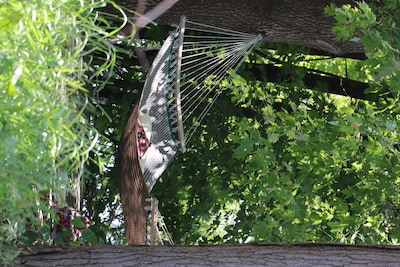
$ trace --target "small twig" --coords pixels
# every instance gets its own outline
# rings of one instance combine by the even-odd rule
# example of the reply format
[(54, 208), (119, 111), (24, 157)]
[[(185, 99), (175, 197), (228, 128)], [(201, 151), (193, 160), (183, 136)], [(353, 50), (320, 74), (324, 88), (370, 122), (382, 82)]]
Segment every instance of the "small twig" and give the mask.
[[(144, 26), (139, 26), (138, 22), (144, 13), (146, 8), (147, 0), (139, 0), (136, 7), (136, 14), (133, 21), (134, 21), (136, 27), (136, 31), (134, 36), (132, 40), (135, 41), (141, 38), (139, 33), (140, 31)], [(139, 63), (143, 68), (145, 72), (149, 69), (150, 65), (146, 55), (142, 47), (135, 47), (134, 50), (138, 58)]]
[(106, 134), (108, 133), (100, 132), (99, 130), (99, 133), (110, 141), (116, 146), (119, 144), (119, 141), (115, 139), (115, 138), (110, 135)]
[(164, 0), (151, 10), (139, 18), (137, 19), (135, 23), (137, 28), (141, 28), (140, 29), (144, 27), (155, 20), (167, 11), (174, 5), (179, 1), (177, 0)]

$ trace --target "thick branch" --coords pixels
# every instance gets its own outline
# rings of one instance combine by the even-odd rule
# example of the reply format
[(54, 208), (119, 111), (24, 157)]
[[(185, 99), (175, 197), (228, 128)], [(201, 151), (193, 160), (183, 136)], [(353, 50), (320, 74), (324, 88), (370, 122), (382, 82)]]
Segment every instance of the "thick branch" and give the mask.
[(123, 266), (250, 266), (350, 266), (400, 266), (400, 248), (396, 246), (361, 246), (349, 245), (304, 243), (302, 244), (282, 244), (246, 245), (198, 246), (154, 246), (150, 247), (142, 246), (131, 247), (125, 246), (105, 246), (58, 248), (33, 247), (25, 250), (27, 254), (23, 254), (18, 258), (20, 265), (27, 266), (110, 266), (114, 267)]
[[(303, 80), (305, 86), (310, 89), (352, 97), (352, 98), (373, 100), (374, 96), (364, 92), (369, 88), (369, 84), (345, 78), (331, 74), (324, 74), (311, 70), (307, 70)], [(292, 77), (287, 77), (282, 74), (282, 68), (269, 64), (252, 64), (250, 69), (246, 69), (251, 72), (257, 80), (278, 83), (285, 81), (290, 81)]]
[[(254, 0), (250, 1), (246, 0), (180, 0), (177, 4), (158, 19), (156, 21), (162, 24), (167, 24), (178, 23), (180, 15), (186, 15), (189, 20), (243, 32), (252, 33), (263, 33), (265, 42), (290, 43), (300, 45), (311, 48), (324, 51), (330, 54), (336, 55), (357, 54), (364, 54), (363, 48), (359, 43), (338, 41), (332, 33), (332, 27), (334, 23), (334, 19), (324, 14), (324, 8), (333, 2), (338, 6), (348, 3), (353, 4), (354, 0), (317, 0)], [(116, 0), (116, 2), (126, 7), (134, 9), (137, 1)], [(147, 10), (149, 10), (162, 0), (148, 0)]]

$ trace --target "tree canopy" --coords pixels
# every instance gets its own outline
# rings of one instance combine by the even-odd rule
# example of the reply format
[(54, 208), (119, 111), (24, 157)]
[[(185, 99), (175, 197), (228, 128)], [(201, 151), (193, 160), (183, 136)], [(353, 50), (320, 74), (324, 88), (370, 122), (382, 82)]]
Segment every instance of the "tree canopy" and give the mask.
[[(160, 200), (159, 208), (173, 240), (178, 244), (215, 244), (259, 241), (268, 242), (290, 242), (307, 241), (355, 244), (397, 244), (399, 240), (399, 166), (398, 105), (400, 85), (399, 80), (399, 5), (397, 0), (386, 0), (367, 4), (363, 2), (335, 6), (328, 3), (320, 16), (329, 18), (337, 44), (355, 45), (358, 55), (319, 50), (304, 43), (283, 42), (266, 38), (245, 61), (233, 78), (218, 85), (222, 93), (193, 137), (191, 146), (174, 160), (150, 194)], [(142, 47), (151, 63), (171, 26), (162, 24), (168, 13), (156, 24), (150, 25), (141, 32), (141, 43), (116, 35), (129, 20), (125, 17), (104, 13), (106, 1), (116, 10), (123, 11), (115, 4), (104, 0), (97, 4), (72, 0), (57, 3), (53, 1), (35, 1), (26, 6), (17, 1), (8, 0), (0, 8), (0, 35), (4, 41), (0, 46), (1, 122), (0, 127), (3, 168), (0, 194), (2, 221), (0, 225), (1, 261), (8, 262), (16, 255), (13, 244), (45, 244), (50, 238), (50, 222), (38, 221), (38, 209), (52, 214), (42, 193), (51, 190), (58, 196), (65, 187), (76, 188), (76, 182), (82, 185), (81, 212), (94, 223), (73, 244), (126, 243), (118, 187), (118, 173), (116, 157), (122, 134), (133, 106), (139, 98), (146, 74), (132, 50)], [(80, 222), (74, 221), (75, 227), (80, 228)]]

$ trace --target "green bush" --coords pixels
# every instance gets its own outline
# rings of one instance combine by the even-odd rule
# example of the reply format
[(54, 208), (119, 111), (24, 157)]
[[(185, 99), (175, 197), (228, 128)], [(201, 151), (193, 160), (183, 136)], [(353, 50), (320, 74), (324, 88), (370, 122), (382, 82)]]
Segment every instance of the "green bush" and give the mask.
[[(77, 0), (47, 1), (38, 0), (32, 1), (6, 0), (0, 3), (0, 96), (0, 157), (2, 169), (0, 173), (0, 263), (10, 263), (18, 253), (17, 245), (31, 242), (28, 235), (21, 236), (27, 229), (27, 225), (33, 230), (43, 227), (48, 230), (40, 219), (39, 209), (48, 214), (48, 200), (43, 196), (43, 192), (51, 192), (58, 196), (71, 185), (83, 170), (83, 165), (97, 140), (97, 132), (90, 124), (90, 118), (84, 113), (91, 105), (84, 87), (88, 77), (83, 74), (89, 70), (89, 66), (83, 62), (83, 57), (97, 50), (105, 55), (103, 65), (95, 69), (98, 73), (104, 68), (112, 69), (115, 58), (115, 48), (106, 40), (119, 30), (109, 31), (102, 16), (96, 10), (110, 1), (81, 1)], [(49, 231), (44, 231), (44, 241)]]

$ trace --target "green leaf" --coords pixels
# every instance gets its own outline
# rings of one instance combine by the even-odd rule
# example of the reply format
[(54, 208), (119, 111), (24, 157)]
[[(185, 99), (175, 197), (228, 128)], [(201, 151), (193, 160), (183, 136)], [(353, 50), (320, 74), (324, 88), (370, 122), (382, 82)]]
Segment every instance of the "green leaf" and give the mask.
[(82, 231), (82, 235), (81, 237), (84, 241), (88, 241), (91, 245), (96, 245), (98, 244), (98, 240), (96, 236), (93, 232), (93, 231), (88, 228)]
[(279, 135), (274, 132), (269, 132), (268, 135), (268, 142), (272, 143), (272, 144), (276, 143), (279, 139)]
[(11, 83), (8, 84), (7, 91), (6, 91), (9, 96), (16, 96), (18, 93), (18, 91), (16, 87), (13, 83), (9, 82)]
[(38, 232), (35, 232), (31, 230), (29, 230), (22, 234), (21, 239), (24, 243), (25, 244), (33, 244), (39, 239), (40, 235)]
[(57, 233), (56, 237), (54, 239), (54, 243), (57, 244), (64, 244), (73, 237), (70, 230), (68, 229), (63, 229), (61, 232)]
[(76, 216), (71, 220), (71, 224), (75, 226), (77, 228), (85, 228), (85, 224), (81, 219), (80, 217)]
[(256, 151), (255, 153), (250, 159), (248, 163), (249, 163), (249, 167), (253, 170), (260, 170), (264, 169), (264, 158), (259, 153), (258, 155)]
[(23, 16), (23, 14), (20, 10), (10, 9), (6, 6), (2, 6), (4, 7), (0, 7), (0, 34), (4, 33), (2, 32), (10, 31), (16, 26)]
[(308, 137), (303, 134), (298, 134), (300, 135), (296, 135), (295, 139), (300, 141), (304, 141), (304, 142), (308, 141)]
[(394, 121), (387, 121), (386, 120), (385, 125), (390, 131), (394, 131), (397, 127), (397, 124), (395, 119), (392, 120)]
[(244, 159), (250, 154), (254, 152), (253, 145), (254, 145), (252, 140), (248, 139), (242, 139), (240, 142), (239, 146), (235, 149), (234, 155), (236, 159)]

